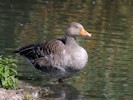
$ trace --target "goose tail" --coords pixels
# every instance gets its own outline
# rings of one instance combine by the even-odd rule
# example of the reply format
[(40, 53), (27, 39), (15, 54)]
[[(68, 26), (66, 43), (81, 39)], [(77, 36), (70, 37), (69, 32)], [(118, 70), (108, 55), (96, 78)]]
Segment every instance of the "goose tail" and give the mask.
[(23, 47), (18, 50), (17, 50), (12, 53), (17, 53), (29, 59), (30, 60), (36, 59), (37, 57), (36, 53), (34, 52), (36, 52), (34, 48), (35, 48), (36, 45), (30, 45)]

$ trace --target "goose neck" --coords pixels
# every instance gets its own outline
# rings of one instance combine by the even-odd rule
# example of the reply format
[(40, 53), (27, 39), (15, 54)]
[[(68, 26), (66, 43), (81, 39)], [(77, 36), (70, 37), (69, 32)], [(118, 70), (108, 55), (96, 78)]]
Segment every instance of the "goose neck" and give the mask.
[(66, 45), (77, 46), (78, 45), (76, 41), (76, 37), (68, 36), (66, 36)]

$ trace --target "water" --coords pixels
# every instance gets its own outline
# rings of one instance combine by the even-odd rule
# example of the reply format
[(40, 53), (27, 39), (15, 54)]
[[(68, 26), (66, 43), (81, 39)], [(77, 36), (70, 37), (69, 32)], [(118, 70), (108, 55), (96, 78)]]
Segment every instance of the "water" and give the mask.
[(89, 55), (89, 59), (88, 63), (84, 69), (69, 79), (66, 80), (67, 86), (62, 88), (57, 85), (55, 85), (52, 78), (45, 76), (42, 72), (38, 71), (32, 67), (25, 59), (19, 56), (13, 56), (18, 60), (19, 72), (20, 79), (24, 80), (35, 85), (45, 87), (43, 86), (48, 85), (56, 93), (47, 97), (41, 95), (40, 100), (45, 98), (50, 99), (77, 100), (132, 100), (133, 96), (133, 47), (133, 0), (110, 0), (106, 1), (84, 0), (76, 0), (78, 1), (70, 0), (64, 1), (58, 0), (54, 1), (50, 0), (4, 0), (0, 0), (0, 54), (5, 56), (9, 55), (13, 55), (12, 51), (27, 44), (37, 43), (46, 39), (61, 37), (64, 33), (68, 23), (72, 21), (76, 21), (82, 23), (86, 30), (92, 33), (92, 39), (87, 39), (79, 38), (78, 40), (82, 46), (86, 49)]

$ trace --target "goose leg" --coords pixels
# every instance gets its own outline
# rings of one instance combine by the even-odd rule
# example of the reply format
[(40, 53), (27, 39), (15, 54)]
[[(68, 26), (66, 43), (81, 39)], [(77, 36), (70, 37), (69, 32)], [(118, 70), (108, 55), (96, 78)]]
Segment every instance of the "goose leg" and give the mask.
[(63, 78), (59, 78), (58, 81), (59, 84), (63, 84), (64, 82), (63, 83)]

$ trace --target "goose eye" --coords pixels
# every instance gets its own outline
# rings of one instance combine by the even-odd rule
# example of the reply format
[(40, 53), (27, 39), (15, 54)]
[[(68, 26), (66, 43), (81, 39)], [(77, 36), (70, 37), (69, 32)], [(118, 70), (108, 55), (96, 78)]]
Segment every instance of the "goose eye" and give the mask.
[(74, 28), (79, 28), (77, 26)]

